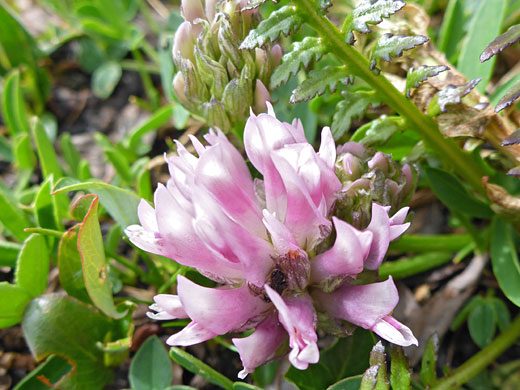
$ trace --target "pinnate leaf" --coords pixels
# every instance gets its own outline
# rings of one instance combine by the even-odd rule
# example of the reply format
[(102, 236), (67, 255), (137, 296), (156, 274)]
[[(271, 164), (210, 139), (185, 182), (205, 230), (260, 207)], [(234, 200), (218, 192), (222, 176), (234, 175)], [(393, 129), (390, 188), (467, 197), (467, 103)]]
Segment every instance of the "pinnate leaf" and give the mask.
[(515, 83), (511, 89), (502, 97), (495, 108), (495, 112), (497, 113), (508, 107), (516, 100), (520, 97), (520, 80), (519, 82)]
[(309, 73), (308, 78), (297, 87), (292, 93), (290, 100), (291, 103), (295, 103), (308, 100), (317, 95), (322, 95), (328, 87), (330, 93), (334, 93), (337, 87), (338, 81), (344, 84), (348, 84), (352, 79), (345, 66), (327, 66), (322, 69), (314, 70)]
[(267, 1), (268, 0), (248, 0), (246, 6), (241, 9), (243, 10), (247, 10), (257, 8), (261, 5)]
[(379, 39), (371, 53), (370, 64), (370, 68), (374, 69), (377, 67), (380, 60), (391, 62), (393, 57), (400, 57), (403, 53), (404, 50), (410, 50), (419, 45), (423, 44), (429, 40), (428, 37), (419, 35), (415, 36), (410, 36), (394, 35), (390, 33), (386, 33)]
[(301, 24), (303, 20), (294, 6), (285, 6), (271, 14), (268, 18), (264, 20), (258, 25), (256, 29), (250, 31), (248, 35), (240, 45), (240, 49), (252, 49), (261, 46), (265, 43), (277, 39), (281, 34), (288, 35), (291, 30), (296, 30)]
[(446, 106), (450, 104), (459, 104), (462, 102), (462, 98), (471, 92), (471, 90), (482, 80), (477, 78), (469, 81), (469, 82), (461, 86), (449, 85), (440, 91), (438, 93), (438, 103), (441, 111), (446, 112), (447, 110)]
[(354, 37), (352, 32), (355, 31), (362, 33), (370, 33), (371, 31), (368, 25), (371, 24), (373, 25), (382, 22), (383, 18), (387, 18), (398, 11), (405, 6), (404, 2), (400, 0), (363, 0), (347, 17), (345, 24), (346, 41), (351, 45), (354, 41)]
[(428, 78), (433, 77), (437, 75), (442, 72), (449, 70), (449, 67), (444, 65), (436, 66), (430, 66), (422, 65), (416, 69), (412, 67), (407, 73), (406, 84), (406, 96), (410, 98), (410, 93), (411, 89), (419, 87), (420, 83), (424, 81)]
[(510, 27), (505, 33), (500, 35), (493, 40), (480, 55), (480, 62), (485, 62), (493, 56), (504, 50), (504, 49), (520, 40), (520, 24), (517, 24)]
[(272, 89), (276, 88), (282, 84), (286, 83), (290, 76), (296, 74), (302, 64), (305, 68), (313, 58), (317, 60), (322, 56), (325, 50), (320, 38), (310, 37), (306, 37), (300, 42), (295, 42), (291, 51), (284, 55), (282, 59), (282, 63), (276, 68), (271, 77), (270, 84), (270, 88)]
[(378, 103), (374, 93), (370, 91), (359, 91), (355, 92), (346, 91), (342, 92), (344, 100), (338, 103), (336, 111), (333, 117), (332, 128), (332, 133), (335, 139), (340, 138), (350, 127), (352, 119), (361, 117), (364, 113), (368, 105), (374, 105)]

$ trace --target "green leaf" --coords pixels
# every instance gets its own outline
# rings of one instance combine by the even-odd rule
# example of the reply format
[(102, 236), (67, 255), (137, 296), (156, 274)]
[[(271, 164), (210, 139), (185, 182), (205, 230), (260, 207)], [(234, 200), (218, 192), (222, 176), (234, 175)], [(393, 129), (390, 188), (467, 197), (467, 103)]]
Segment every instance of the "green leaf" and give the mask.
[(45, 362), (41, 364), (22, 379), (13, 390), (47, 390), (56, 389), (62, 379), (72, 373), (74, 366), (65, 358), (55, 355), (50, 355)]
[(277, 39), (281, 34), (288, 35), (292, 30), (294, 31), (302, 24), (303, 20), (297, 11), (296, 7), (292, 6), (284, 6), (279, 9), (271, 13), (267, 19), (262, 20), (255, 30), (251, 30), (240, 46), (240, 49), (253, 49), (261, 46), (265, 43)]
[(261, 388), (247, 383), (241, 382), (236, 382), (234, 383), (233, 384), (233, 390), (264, 390)]
[(129, 162), (125, 155), (119, 150), (115, 147), (110, 146), (102, 149), (106, 157), (110, 162), (119, 176), (122, 181), (126, 183), (132, 183), (132, 176), (130, 172)]
[[(29, 134), (29, 125), (27, 119), (27, 113), (20, 83), (20, 74), (17, 70), (10, 73), (5, 80), (5, 81), (2, 93), (2, 115), (10, 135), (21, 133)], [(0, 4), (0, 10), (2, 8)]]
[(34, 204), (34, 209), (35, 211), (37, 224), (41, 227), (56, 230), (62, 230), (63, 226), (58, 216), (55, 203), (56, 197), (51, 197), (52, 177), (50, 177), (43, 182), (36, 196)]
[(481, 53), (480, 58), (480, 62), (484, 62), (513, 44), (520, 40), (520, 23), (512, 26), (504, 33), (495, 38), (491, 43), (489, 43), (485, 50)]
[(381, 368), (381, 365), (377, 364), (368, 368), (365, 372), (362, 377), (360, 386), (359, 390), (375, 390), (378, 382), (378, 378), (379, 372)]
[(467, 319), (469, 315), (473, 310), (476, 307), (482, 304), (485, 300), (479, 295), (477, 295), (470, 299), (470, 300), (462, 309), (456, 316), (453, 320), (450, 326), (450, 330), (454, 331), (458, 329)]
[(270, 88), (274, 89), (287, 82), (290, 76), (296, 74), (302, 65), (306, 68), (312, 59), (319, 60), (326, 50), (320, 38), (310, 37), (306, 37), (300, 42), (295, 42), (291, 50), (283, 56), (281, 64), (275, 69), (271, 77), (270, 84)]
[(411, 377), (409, 362), (405, 355), (402, 347), (391, 343), (390, 349), (391, 365), (390, 371), (391, 369), (390, 381), (392, 389), (401, 389), (406, 390), (410, 389)]
[(341, 380), (334, 384), (328, 387), (327, 390), (359, 390), (361, 385), (362, 377), (360, 374), (359, 376), (355, 376)]
[(380, 60), (391, 62), (393, 57), (402, 57), (403, 51), (412, 49), (419, 45), (423, 44), (429, 40), (428, 37), (419, 35), (415, 36), (410, 36), (394, 35), (390, 33), (385, 33), (377, 42), (371, 53), (370, 60), (370, 68), (375, 69), (378, 65)]
[(140, 145), (142, 137), (149, 132), (157, 130), (163, 125), (171, 119), (174, 112), (175, 105), (171, 104), (161, 108), (152, 115), (145, 121), (130, 132), (130, 136), (124, 142), (128, 144), (128, 147), (132, 150), (136, 150)]
[(130, 366), (129, 375), (129, 381), (133, 390), (163, 390), (171, 384), (173, 378), (172, 365), (167, 350), (157, 336), (153, 335), (147, 339), (139, 349), (134, 357)]
[(384, 144), (393, 134), (400, 130), (402, 125), (402, 121), (400, 117), (389, 117), (383, 114), (382, 116), (362, 126), (356, 130), (350, 139), (350, 141), (362, 143), (362, 144), (371, 146)]
[(20, 244), (8, 241), (0, 240), (0, 267), (7, 267), (14, 268), (16, 263), (17, 258), (20, 250), (22, 246)]
[(8, 232), (13, 236), (20, 241), (22, 241), (30, 235), (23, 230), (32, 225), (22, 211), (8, 193), (0, 189), (0, 210), (3, 210), (0, 214), (0, 221)]
[(78, 250), (77, 241), (77, 237), (80, 225), (76, 225), (63, 234), (58, 247), (58, 264), (60, 284), (67, 294), (84, 302), (91, 303), (91, 301), (85, 286), (81, 261), (81, 258)]
[(490, 253), (492, 262), (493, 270), (500, 287), (507, 298), (512, 301), (515, 305), (520, 306), (520, 266), (517, 251), (513, 239), (513, 231), (511, 226), (502, 217), (496, 217), (492, 225), (492, 235)]
[(437, 44), (438, 49), (446, 54), (446, 56), (451, 63), (455, 63), (454, 58), (458, 51), (458, 47), (464, 35), (464, 26), (465, 12), (463, 2), (462, 0), (449, 0), (449, 1), (444, 14)]
[(343, 91), (342, 95), (344, 99), (338, 103), (333, 119), (332, 126), (332, 134), (336, 140), (343, 136), (344, 133), (349, 130), (352, 119), (362, 117), (368, 105), (377, 105), (376, 95), (371, 91), (358, 91), (354, 92), (348, 91)]
[(449, 104), (462, 104), (462, 98), (471, 92), (471, 90), (482, 80), (478, 79), (474, 79), (461, 86), (455, 86), (450, 84), (438, 92), (438, 104), (442, 112), (446, 112), (447, 110), (446, 106)]
[(7, 283), (8, 282), (0, 282), (0, 329), (12, 326), (20, 322), (22, 318), (25, 308), (32, 298), (32, 296), (19, 286)]
[(83, 197), (91, 200), (91, 204), (88, 212), (80, 227), (78, 235), (78, 250), (80, 254), (85, 285), (90, 298), (95, 305), (104, 313), (109, 316), (117, 319), (125, 316), (127, 312), (119, 312), (114, 305), (112, 294), (112, 286), (107, 276), (107, 272), (103, 241), (99, 224), (97, 211), (98, 207), (98, 196), (90, 194)]
[(80, 181), (70, 178), (63, 178), (54, 185), (53, 194), (57, 194), (65, 192), (83, 190), (94, 193), (99, 196), (99, 200), (103, 206), (111, 216), (120, 226), (125, 227), (130, 225), (139, 223), (137, 216), (137, 208), (140, 201), (140, 198), (132, 192), (100, 181), (78, 182)]
[(12, 143), (12, 150), (14, 155), (14, 159), (16, 163), (18, 168), (22, 170), (33, 170), (36, 164), (36, 157), (34, 152), (32, 148), (32, 144), (29, 133), (17, 133), (11, 137)]
[(428, 78), (433, 77), (437, 75), (442, 72), (449, 70), (449, 67), (444, 65), (436, 66), (430, 66), (422, 65), (416, 69), (413, 67), (408, 71), (406, 79), (406, 96), (410, 98), (410, 93), (411, 89), (419, 87), (420, 83), (424, 81)]
[(495, 311), (493, 305), (485, 301), (481, 304), (476, 306), (469, 315), (468, 320), (468, 326), (471, 337), (476, 344), (481, 348), (487, 345), (492, 339), (496, 330), (496, 320)]
[(255, 384), (261, 387), (265, 387), (269, 385), (274, 382), (279, 367), (280, 361), (275, 361), (268, 364), (257, 367), (252, 374)]
[(47, 286), (47, 282), (49, 271), (49, 255), (45, 240), (41, 235), (33, 234), (26, 239), (18, 256), (15, 275), (15, 283), (32, 297), (35, 297), (44, 293)]
[(61, 153), (67, 164), (71, 175), (76, 178), (79, 178), (79, 167), (81, 160), (81, 156), (72, 142), (70, 133), (64, 132), (60, 137), (59, 142), (60, 140)]
[(189, 371), (204, 378), (210, 382), (222, 388), (229, 390), (233, 390), (233, 383), (232, 381), (209, 366), (182, 349), (177, 347), (172, 347), (170, 350), (170, 357), (179, 364)]
[(516, 100), (520, 97), (520, 81), (518, 81), (511, 87), (504, 96), (500, 99), (495, 108), (495, 112), (497, 113), (508, 107)]
[(371, 366), (367, 371), (372, 369), (373, 367), (378, 366), (376, 381), (377, 379), (375, 390), (389, 390), (390, 383), (387, 377), (386, 359), (386, 355), (384, 347), (380, 340), (372, 349), (370, 356), (369, 363)]
[(369, 24), (375, 25), (381, 23), (385, 17), (386, 18), (395, 13), (405, 6), (404, 2), (400, 0), (362, 0), (356, 7), (347, 17), (343, 26), (343, 30), (347, 43), (352, 44), (354, 43), (354, 36), (352, 32), (355, 31), (366, 34), (371, 32)]
[(480, 65), (476, 64), (478, 53), (482, 53), (488, 43), (492, 40), (500, 33), (507, 8), (508, 0), (487, 0), (479, 2), (479, 5), (472, 19), (467, 32), (467, 40), (463, 43), (457, 63), (457, 69), (468, 79), (480, 78), (483, 82), (478, 86), (479, 92), (484, 92), (493, 72), (496, 57), (485, 63)]
[(363, 329), (357, 328), (353, 335), (338, 339), (331, 347), (325, 350), (321, 351), (319, 363), (310, 366), (304, 371), (291, 367), (285, 375), (285, 378), (296, 385), (301, 390), (308, 390), (325, 389), (342, 379), (348, 377), (361, 374), (367, 369), (370, 352), (375, 342), (373, 336), (370, 332)]
[(470, 195), (456, 177), (446, 171), (437, 168), (429, 167), (425, 167), (425, 171), (431, 185), (432, 189), (436, 195), (447, 207), (470, 217), (485, 218), (490, 218), (494, 215), (488, 205)]
[(436, 332), (429, 339), (426, 345), (423, 355), (421, 363), (420, 376), (422, 383), (426, 386), (430, 386), (434, 385), (437, 380), (436, 368), (437, 354), (439, 346), (439, 338)]
[(502, 299), (498, 298), (491, 298), (489, 301), (493, 308), (494, 309), (497, 322), (497, 324), (501, 332), (505, 331), (509, 326), (511, 322), (510, 312), (507, 306)]
[(46, 134), (40, 119), (35, 117), (31, 123), (32, 134), (37, 151), (43, 176), (45, 179), (52, 175), (56, 181), (63, 176), (62, 169), (53, 146)]
[(245, 9), (252, 9), (257, 8), (261, 5), (267, 1), (268, 0), (248, 0)]
[(112, 321), (98, 312), (72, 298), (55, 295), (44, 295), (34, 299), (28, 306), (23, 317), (22, 328), (26, 342), (38, 362), (53, 354), (65, 357), (74, 367), (73, 373), (65, 378), (60, 384), (60, 388), (80, 390), (101, 389), (112, 380), (112, 372), (103, 365), (103, 352), (97, 348), (96, 343), (105, 340), (108, 334), (114, 331)]
[(122, 76), (122, 69), (120, 63), (114, 61), (110, 61), (103, 64), (96, 69), (92, 75), (91, 87), (92, 87), (93, 94), (102, 99), (108, 98), (112, 93)]
[(317, 95), (322, 95), (328, 87), (331, 94), (335, 92), (338, 83), (340, 82), (346, 85), (352, 82), (352, 78), (345, 66), (327, 66), (322, 69), (313, 70), (309, 73), (308, 78), (301, 83), (292, 93), (290, 99), (290, 103), (295, 103), (311, 99)]

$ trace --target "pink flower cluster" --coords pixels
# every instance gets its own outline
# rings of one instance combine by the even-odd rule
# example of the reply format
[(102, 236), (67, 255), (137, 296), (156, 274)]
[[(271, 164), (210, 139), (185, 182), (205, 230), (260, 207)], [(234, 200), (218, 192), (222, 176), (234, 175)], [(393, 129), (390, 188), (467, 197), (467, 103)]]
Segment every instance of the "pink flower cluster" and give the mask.
[[(268, 114), (252, 115), (247, 122), (244, 134), (245, 149), (250, 162), (263, 176), (263, 180), (253, 179), (242, 156), (221, 131), (211, 131), (205, 136), (208, 146), (191, 137), (198, 158), (178, 143), (178, 156), (167, 159), (171, 176), (166, 185), (159, 185), (154, 196), (155, 209), (143, 199), (138, 210), (141, 225), (128, 226), (126, 232), (132, 242), (141, 249), (171, 258), (184, 265), (192, 267), (219, 284), (216, 288), (201, 287), (183, 276), (178, 276), (177, 295), (157, 295), (149, 317), (157, 319), (191, 318), (191, 323), (166, 341), (171, 346), (189, 346), (227, 333), (255, 329), (248, 337), (232, 339), (239, 352), (244, 368), (238, 376), (242, 378), (259, 366), (283, 354), (290, 348), (289, 361), (299, 370), (319, 361), (317, 339), (318, 313), (325, 315), (339, 326), (347, 322), (373, 331), (392, 343), (404, 346), (418, 343), (410, 330), (390, 315), (398, 301), (398, 293), (392, 278), (382, 282), (362, 285), (351, 283), (363, 269), (375, 270), (379, 267), (390, 242), (404, 232), (409, 224), (404, 222), (408, 210), (404, 207), (390, 219), (387, 208), (373, 203), (371, 224), (362, 231), (331, 215), (341, 184), (334, 171), (336, 148), (329, 128), (322, 129), (320, 150), (316, 152), (306, 140), (301, 122), (297, 119), (291, 124), (278, 122), (270, 105)], [(335, 237), (329, 248), (321, 249), (330, 237)]]

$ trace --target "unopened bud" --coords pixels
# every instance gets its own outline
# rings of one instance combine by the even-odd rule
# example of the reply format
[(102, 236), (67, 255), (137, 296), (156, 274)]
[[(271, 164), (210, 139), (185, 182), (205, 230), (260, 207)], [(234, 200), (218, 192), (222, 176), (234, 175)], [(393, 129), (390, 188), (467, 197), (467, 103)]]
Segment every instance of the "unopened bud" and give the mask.
[(241, 54), (240, 50), (238, 49), (239, 43), (237, 37), (233, 31), (229, 17), (225, 14), (221, 14), (220, 21), (220, 25), (218, 33), (218, 42), (220, 50), (222, 55), (226, 56), (236, 69), (241, 69), (244, 65), (244, 61)]
[(195, 51), (196, 62), (199, 73), (202, 80), (210, 90), (210, 92), (216, 99), (221, 99), (224, 89), (228, 82), (227, 70), (218, 62), (212, 59), (208, 56), (204, 54), (197, 48)]
[(179, 70), (179, 72), (177, 72), (173, 80), (173, 87), (176, 95), (180, 102), (184, 105), (189, 107), (190, 103), (185, 94), (185, 82), (182, 74)]
[(208, 122), (226, 132), (231, 130), (231, 123), (227, 115), (221, 102), (217, 101), (217, 100), (213, 98), (208, 102), (202, 104), (202, 108), (205, 116), (207, 118)]
[(181, 15), (186, 21), (193, 22), (197, 19), (203, 19), (205, 16), (204, 11), (201, 0), (181, 0)]
[(175, 35), (174, 40), (172, 51), (173, 56), (174, 60), (181, 56), (181, 57), (189, 59), (193, 61), (194, 57), (193, 55), (195, 42), (195, 38), (191, 22), (183, 22), (178, 28)]
[(282, 60), (283, 53), (282, 49), (280, 45), (277, 44), (273, 46), (271, 50), (271, 61), (272, 59), (273, 68), (278, 66), (281, 62), (281, 58)]
[(254, 96), (254, 111), (258, 114), (267, 111), (267, 106), (266, 102), (271, 102), (271, 100), (269, 92), (265, 86), (260, 79), (256, 79), (256, 82)]

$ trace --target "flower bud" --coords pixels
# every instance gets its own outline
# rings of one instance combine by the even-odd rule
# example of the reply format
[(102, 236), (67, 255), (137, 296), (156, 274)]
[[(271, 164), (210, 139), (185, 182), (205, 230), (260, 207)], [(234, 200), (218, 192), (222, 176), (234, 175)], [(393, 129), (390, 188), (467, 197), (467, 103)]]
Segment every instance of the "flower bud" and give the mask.
[(394, 214), (409, 201), (415, 187), (417, 179), (417, 172), (407, 164), (402, 166), (392, 160), (391, 156), (383, 153), (365, 149), (361, 144), (353, 143), (348, 143), (338, 148), (338, 156), (336, 162), (336, 174), (342, 183), (343, 187), (335, 208), (335, 215), (348, 222), (359, 229), (363, 229), (367, 227), (371, 219), (371, 208), (373, 202), (383, 206), (390, 206), (390, 215)]
[(183, 22), (179, 27), (175, 35), (173, 47), (172, 52), (174, 60), (178, 58), (179, 55), (184, 58), (192, 60), (194, 59), (193, 54), (194, 50), (195, 40), (194, 34), (192, 30), (192, 24), (189, 22)]
[(193, 22), (199, 18), (204, 18), (205, 16), (201, 0), (181, 0), (181, 15), (186, 21)]
[(173, 80), (173, 87), (176, 95), (179, 100), (183, 105), (187, 106), (190, 104), (189, 101), (186, 96), (184, 91), (185, 87), (185, 82), (183, 76), (181, 71), (177, 72)]
[(254, 97), (254, 109), (255, 113), (259, 113), (267, 111), (267, 106), (266, 102), (271, 102), (271, 100), (269, 92), (265, 86), (260, 79), (256, 79), (256, 83)]

